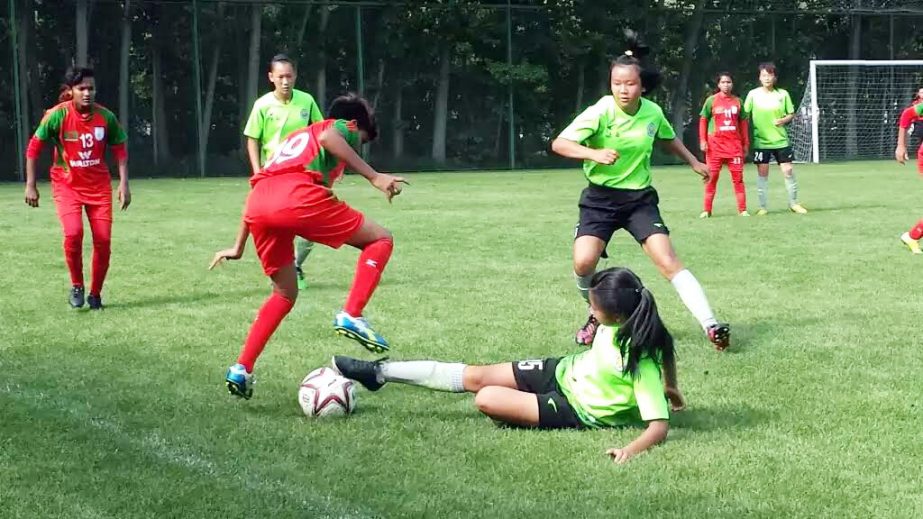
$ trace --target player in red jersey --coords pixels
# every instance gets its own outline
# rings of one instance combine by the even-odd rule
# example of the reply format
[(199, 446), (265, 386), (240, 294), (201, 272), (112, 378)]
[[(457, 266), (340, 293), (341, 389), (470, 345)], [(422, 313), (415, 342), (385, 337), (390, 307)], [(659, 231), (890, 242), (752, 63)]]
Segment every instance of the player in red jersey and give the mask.
[[(895, 152), (895, 158), (902, 165), (909, 159), (907, 149), (907, 136), (908, 130), (912, 124), (923, 121), (923, 88), (920, 88), (914, 96), (911, 106), (905, 109), (902, 113), (899, 121), (898, 140)], [(914, 227), (900, 236), (901, 241), (910, 249), (913, 254), (923, 254), (919, 242), (923, 235), (923, 219), (920, 219)], [(917, 159), (918, 173), (923, 177), (923, 143), (917, 149)]]
[(273, 292), (263, 305), (252, 325), (236, 364), (229, 368), (226, 375), (226, 384), (231, 395), (247, 398), (252, 397), (252, 372), (255, 361), (278, 326), (292, 308), (298, 295), (296, 271), (292, 260), (295, 235), (336, 249), (347, 243), (361, 250), (353, 284), (343, 310), (336, 315), (334, 325), (335, 331), (359, 342), (370, 351), (381, 352), (389, 348), (387, 341), (374, 331), (361, 314), (376, 287), (394, 248), (391, 232), (337, 198), (331, 188), (347, 168), (363, 176), (390, 200), (401, 192), (403, 178), (380, 173), (363, 161), (356, 151), (362, 143), (374, 140), (377, 135), (377, 126), (372, 109), (364, 99), (352, 94), (335, 99), (328, 112), (329, 119), (295, 131), (288, 135), (260, 171), (251, 177), (251, 191), (245, 207), (240, 231), (234, 248), (217, 252), (209, 268), (227, 259), (240, 259), (247, 237), (251, 234), (265, 274), (273, 280)]
[(67, 71), (59, 98), (59, 104), (47, 111), (29, 143), (26, 152), (26, 174), (25, 203), (32, 207), (39, 207), (39, 193), (36, 186), (36, 162), (46, 142), (54, 143), (54, 160), (50, 172), (53, 197), (64, 234), (64, 251), (72, 285), (69, 301), (73, 308), (83, 307), (85, 300), (82, 255), (83, 228), (82, 211), (86, 211), (93, 239), (92, 277), (89, 296), (85, 298), (91, 310), (102, 309), (101, 293), (109, 265), (111, 249), (112, 205), (111, 175), (104, 159), (106, 147), (110, 149), (117, 161), (120, 180), (118, 194), (121, 210), (127, 209), (131, 201), (127, 171), (126, 134), (113, 113), (95, 102), (95, 81), (92, 69), (73, 67)]
[(708, 97), (700, 113), (699, 130), (700, 149), (705, 153), (710, 176), (705, 188), (704, 203), (704, 211), (700, 214), (700, 218), (711, 217), (718, 178), (723, 164), (727, 164), (732, 180), (737, 203), (738, 215), (749, 216), (746, 205), (746, 196), (743, 178), (743, 158), (747, 155), (749, 147), (749, 124), (740, 99), (733, 94), (733, 79), (729, 72), (720, 72), (716, 78), (717, 91)]

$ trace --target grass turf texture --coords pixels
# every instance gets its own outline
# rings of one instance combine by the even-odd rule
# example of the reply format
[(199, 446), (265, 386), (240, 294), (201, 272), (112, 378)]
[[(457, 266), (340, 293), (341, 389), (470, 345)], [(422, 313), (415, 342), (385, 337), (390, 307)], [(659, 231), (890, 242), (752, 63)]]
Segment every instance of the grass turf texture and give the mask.
[[(250, 243), (243, 260), (209, 273), (205, 268), (215, 250), (231, 245), (247, 185), (245, 179), (133, 180), (134, 203), (127, 213), (116, 213), (112, 264), (101, 313), (71, 310), (66, 303), (68, 283), (49, 186), (41, 185), (41, 209), (25, 208), (20, 185), (0, 185), (0, 230), (3, 289), (0, 323), (0, 517), (428, 517), (761, 516), (921, 516), (920, 425), (919, 298), (915, 291), (923, 263), (899, 244), (898, 235), (919, 218), (921, 184), (912, 168), (876, 162), (796, 167), (808, 216), (788, 214), (781, 173), (773, 166), (769, 217), (737, 218), (728, 174), (721, 179), (714, 219), (699, 220), (702, 186), (688, 169), (657, 168), (661, 207), (681, 257), (701, 281), (720, 317), (733, 323), (735, 346), (726, 354), (715, 353), (674, 292), (624, 232), (610, 245), (611, 264), (630, 265), (655, 293), (664, 319), (677, 339), (681, 385), (691, 406), (674, 417), (669, 442), (621, 467), (610, 463), (602, 452), (633, 440), (639, 429), (580, 432), (541, 432), (498, 428), (475, 411), (471, 397), (391, 385), (376, 393), (360, 392), (357, 413), (348, 419), (311, 421), (302, 416), (295, 397), (300, 378), (338, 353), (369, 358), (356, 343), (334, 336), (331, 319), (346, 298), (357, 251), (318, 248), (306, 264), (310, 286), (270, 342), (258, 365), (254, 400), (239, 401), (226, 395), (222, 379), (268, 289)], [(350, 176), (338, 190), (342, 197), (394, 231), (396, 251), (368, 311), (371, 321), (393, 344), (392, 359), (427, 358), (482, 363), (557, 356), (576, 350), (571, 335), (586, 316), (571, 276), (570, 247), (582, 177), (576, 168), (566, 171), (410, 175), (413, 184), (390, 206), (362, 180)], [(747, 166), (751, 211), (756, 210), (754, 169)]]

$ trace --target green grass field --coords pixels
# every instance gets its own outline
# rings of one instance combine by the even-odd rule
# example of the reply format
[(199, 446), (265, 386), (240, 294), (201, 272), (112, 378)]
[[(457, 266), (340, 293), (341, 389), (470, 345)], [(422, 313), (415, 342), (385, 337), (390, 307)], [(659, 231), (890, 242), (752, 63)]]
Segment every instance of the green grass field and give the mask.
[[(734, 349), (716, 354), (673, 290), (624, 232), (612, 240), (610, 264), (634, 268), (657, 297), (662, 315), (677, 339), (680, 381), (690, 409), (674, 416), (669, 442), (621, 467), (608, 462), (603, 450), (628, 443), (639, 429), (580, 432), (541, 432), (498, 428), (475, 411), (472, 397), (392, 385), (376, 393), (360, 392), (357, 413), (347, 419), (311, 421), (302, 416), (295, 397), (301, 377), (337, 353), (369, 357), (361, 347), (332, 333), (332, 317), (344, 302), (357, 252), (319, 248), (309, 260), (310, 285), (257, 364), (258, 384), (252, 401), (232, 400), (223, 387), (224, 369), (234, 361), (251, 320), (269, 290), (251, 245), (241, 261), (209, 273), (205, 268), (214, 251), (232, 244), (247, 184), (245, 179), (133, 180), (133, 207), (115, 217), (113, 258), (102, 312), (73, 311), (66, 304), (68, 282), (49, 185), (41, 185), (42, 208), (28, 209), (18, 185), (0, 185), (0, 301), (0, 517), (642, 517), (919, 517), (923, 514), (920, 382), (921, 257), (912, 257), (896, 238), (920, 217), (921, 184), (912, 167), (875, 162), (797, 167), (803, 202), (812, 212), (802, 217), (786, 212), (782, 175), (773, 168), (769, 217), (737, 218), (728, 174), (720, 180), (715, 219), (699, 221), (701, 185), (687, 168), (660, 168), (654, 173), (662, 208), (681, 258), (702, 282), (718, 315), (734, 325)], [(566, 171), (495, 173), (419, 174), (392, 206), (362, 181), (350, 176), (339, 189), (339, 195), (394, 231), (397, 249), (366, 315), (393, 344), (393, 359), (432, 358), (482, 364), (574, 352), (573, 331), (586, 317), (571, 276), (570, 247), (582, 177), (576, 168)], [(747, 167), (751, 211), (756, 207), (755, 169)]]

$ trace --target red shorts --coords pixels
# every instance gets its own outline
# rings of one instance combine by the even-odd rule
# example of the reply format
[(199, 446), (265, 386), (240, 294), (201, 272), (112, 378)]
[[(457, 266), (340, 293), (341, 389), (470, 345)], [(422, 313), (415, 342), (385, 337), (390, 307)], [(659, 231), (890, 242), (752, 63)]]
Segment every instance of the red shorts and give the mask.
[(258, 182), (248, 197), (243, 219), (248, 225), (265, 274), (271, 276), (284, 267), (294, 263), (294, 249), (293, 240), (297, 236), (338, 249), (351, 238), (364, 222), (364, 215), (338, 199), (329, 188), (315, 183), (304, 173), (291, 173), (267, 178)]
[(918, 171), (922, 176), (923, 174), (923, 144), (922, 142), (918, 148), (917, 157), (917, 161)]
[(104, 190), (89, 192), (75, 188), (66, 182), (58, 181), (52, 181), (52, 193), (59, 219), (74, 214), (82, 214), (84, 205), (94, 207), (93, 218), (95, 219), (112, 221), (112, 195), (111, 186), (107, 184)]
[(743, 156), (731, 157), (717, 157), (707, 153), (706, 158), (707, 165), (711, 171), (720, 171), (723, 165), (727, 164), (729, 170), (734, 173), (743, 171)]

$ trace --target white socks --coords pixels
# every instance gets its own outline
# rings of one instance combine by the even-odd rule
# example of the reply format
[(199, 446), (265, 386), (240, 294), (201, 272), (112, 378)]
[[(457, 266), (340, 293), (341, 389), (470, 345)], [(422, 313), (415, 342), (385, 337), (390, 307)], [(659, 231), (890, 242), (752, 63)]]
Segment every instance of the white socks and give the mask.
[(580, 294), (588, 304), (589, 302), (589, 291), (592, 279), (595, 274), (595, 272), (585, 276), (580, 276), (574, 273), (575, 278), (577, 287)]
[(757, 187), (759, 203), (761, 209), (768, 209), (768, 176), (757, 175)]
[(785, 177), (786, 188), (788, 192), (789, 202), (789, 207), (798, 204), (798, 185), (793, 171), (790, 175)]
[(466, 365), (459, 363), (448, 363), (432, 361), (405, 361), (403, 362), (383, 362), (380, 367), (380, 382), (395, 382), (424, 387), (435, 390), (458, 393), (465, 392), (463, 381), (463, 373)]
[(706, 297), (703, 288), (693, 274), (689, 270), (685, 269), (673, 276), (671, 282), (685, 305), (688, 309), (699, 322), (703, 329), (707, 331), (709, 327), (718, 323)]

